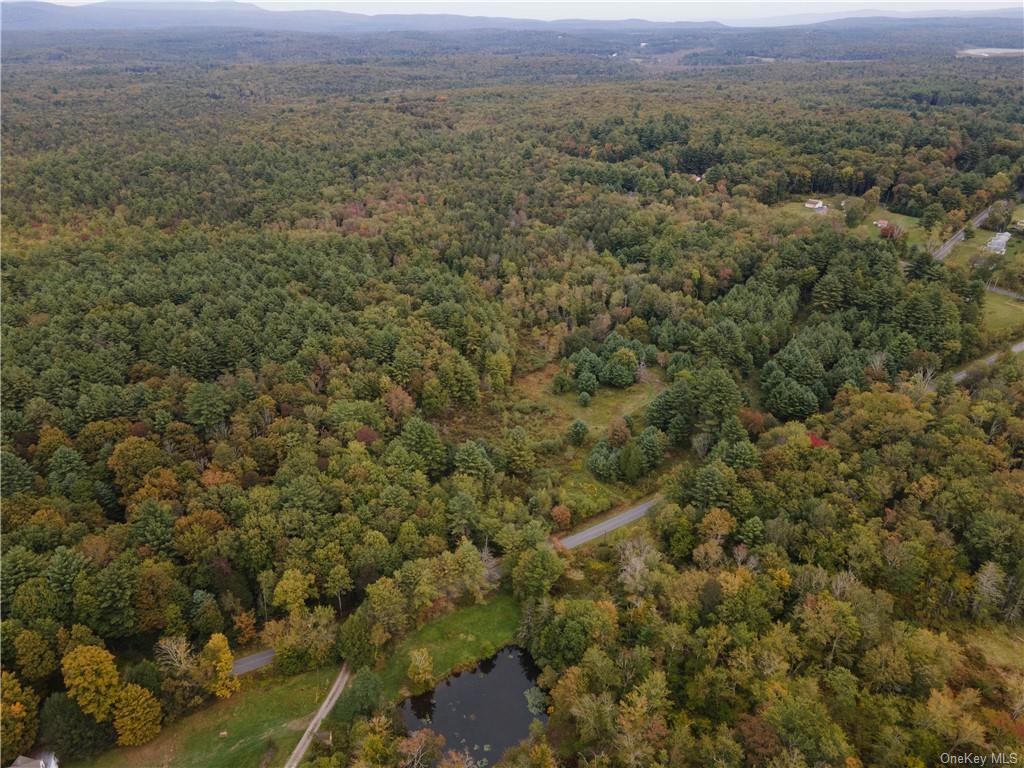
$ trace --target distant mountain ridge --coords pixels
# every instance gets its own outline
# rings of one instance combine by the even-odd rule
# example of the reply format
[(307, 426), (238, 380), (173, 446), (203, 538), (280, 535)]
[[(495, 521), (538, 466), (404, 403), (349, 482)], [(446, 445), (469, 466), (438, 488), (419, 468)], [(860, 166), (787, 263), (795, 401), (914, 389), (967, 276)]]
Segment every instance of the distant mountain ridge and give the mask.
[[(180, 27), (228, 27), (272, 31), (309, 32), (327, 34), (359, 34), (389, 32), (455, 32), (476, 29), (500, 29), (522, 31), (592, 30), (597, 31), (663, 31), (731, 28), (719, 22), (656, 22), (639, 19), (607, 20), (568, 19), (554, 21), (445, 14), (386, 14), (372, 15), (335, 11), (313, 10), (271, 11), (249, 3), (220, 0), (213, 2), (101, 2), (78, 6), (66, 6), (30, 0), (22, 2), (3, 2), (0, 8), (4, 30), (17, 31), (122, 30)], [(826, 14), (814, 15), (814, 21), (800, 21), (806, 17), (782, 17), (751, 22), (750, 26), (800, 26), (810, 23), (834, 23), (838, 20), (886, 17), (903, 20), (920, 20), (926, 18), (1003, 17), (1019, 19), (1021, 9), (1007, 8), (972, 12), (935, 12), (931, 15), (921, 11), (888, 14), (882, 11), (861, 11), (842, 14), (840, 19)]]
[(478, 29), (541, 30), (549, 31), (589, 29), (594, 30), (629, 30), (711, 29), (724, 27), (718, 22), (654, 22), (636, 19), (610, 21), (575, 19), (553, 21), (445, 14), (387, 14), (373, 15), (317, 10), (271, 11), (248, 3), (219, 0), (215, 2), (179, 2), (157, 3), (133, 2), (102, 2), (79, 6), (66, 6), (42, 2), (6, 2), (2, 4), (3, 26), (11, 30), (132, 29), (190, 26), (225, 26), (277, 31), (332, 33), (362, 33), (415, 31), (436, 32)]

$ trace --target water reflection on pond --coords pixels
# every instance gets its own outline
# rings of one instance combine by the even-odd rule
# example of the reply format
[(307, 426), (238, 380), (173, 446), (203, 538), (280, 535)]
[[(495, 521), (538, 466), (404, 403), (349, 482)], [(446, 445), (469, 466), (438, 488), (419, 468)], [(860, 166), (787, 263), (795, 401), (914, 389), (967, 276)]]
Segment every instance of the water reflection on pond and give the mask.
[(517, 647), (507, 647), (470, 670), (455, 674), (441, 682), (431, 691), (411, 697), (401, 704), (401, 714), (406, 726), (411, 731), (428, 727), (445, 738), (445, 749), (466, 750), (477, 760), (486, 760), (489, 765), (496, 762), (507, 749), (517, 744), (529, 735), (529, 726), (533, 720), (547, 720), (543, 711), (532, 712), (526, 693), (534, 686), (539, 671), (527, 653)]

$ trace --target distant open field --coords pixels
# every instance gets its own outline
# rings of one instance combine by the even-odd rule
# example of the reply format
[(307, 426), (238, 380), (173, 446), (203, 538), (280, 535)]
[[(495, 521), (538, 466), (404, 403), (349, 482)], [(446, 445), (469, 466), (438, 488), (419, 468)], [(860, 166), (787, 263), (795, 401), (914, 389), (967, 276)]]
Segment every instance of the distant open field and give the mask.
[(1020, 328), (1024, 331), (1024, 303), (1011, 298), (989, 292), (985, 294), (984, 307), (984, 317), (986, 330), (996, 333), (1014, 328)]
[(958, 51), (956, 56), (961, 57), (988, 58), (993, 57), (1024, 56), (1024, 49), (1000, 48), (971, 48)]
[[(881, 218), (897, 226), (904, 232), (910, 245), (925, 245), (929, 235), (920, 225), (918, 218), (888, 211), (880, 206), (867, 215), (864, 222), (851, 230), (857, 236), (868, 238), (877, 238), (881, 236), (881, 229), (872, 223)], [(806, 207), (803, 199), (783, 203), (778, 208), (786, 213), (813, 221), (819, 219), (834, 219), (844, 220), (845, 215), (841, 203), (847, 199), (853, 199), (853, 196), (838, 195), (818, 198), (829, 206), (829, 212), (822, 214)]]

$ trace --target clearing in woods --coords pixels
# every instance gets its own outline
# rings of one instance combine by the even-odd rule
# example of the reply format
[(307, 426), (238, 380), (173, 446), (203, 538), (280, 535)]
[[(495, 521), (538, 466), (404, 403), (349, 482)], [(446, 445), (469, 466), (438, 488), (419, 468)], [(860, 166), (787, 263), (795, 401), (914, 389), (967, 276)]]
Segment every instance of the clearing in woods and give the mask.
[(984, 318), (985, 328), (991, 332), (1000, 332), (1012, 329), (1024, 329), (1024, 303), (1015, 299), (990, 292), (986, 292), (984, 300)]

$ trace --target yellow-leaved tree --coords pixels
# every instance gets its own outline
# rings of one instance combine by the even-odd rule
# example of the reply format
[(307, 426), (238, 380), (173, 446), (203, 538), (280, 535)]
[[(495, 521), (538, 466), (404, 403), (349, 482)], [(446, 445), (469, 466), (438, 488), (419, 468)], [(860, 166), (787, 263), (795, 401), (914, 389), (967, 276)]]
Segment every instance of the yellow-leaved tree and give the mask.
[(161, 731), (162, 709), (160, 704), (148, 689), (136, 684), (127, 684), (122, 688), (117, 697), (115, 705), (114, 724), (117, 735), (117, 743), (122, 746), (132, 746), (144, 744), (153, 739)]
[(205, 690), (220, 698), (227, 698), (238, 690), (240, 684), (238, 679), (232, 672), (234, 658), (226, 637), (221, 633), (214, 633), (200, 653), (198, 660), (198, 678)]
[(84, 713), (92, 716), (99, 722), (104, 722), (110, 719), (116, 702), (121, 682), (112, 654), (103, 648), (84, 644), (69, 651), (62, 660), (63, 677), (69, 697), (75, 701)]
[(428, 648), (418, 648), (409, 652), (410, 664), (407, 673), (410, 681), (419, 685), (426, 685), (431, 683), (433, 679), (433, 662), (430, 654)]
[(0, 741), (0, 757), (5, 765), (22, 752), (27, 752), (35, 741), (38, 725), (39, 698), (31, 687), (23, 685), (13, 673), (3, 671), (0, 681), (0, 719), (2, 723), (3, 737)]

